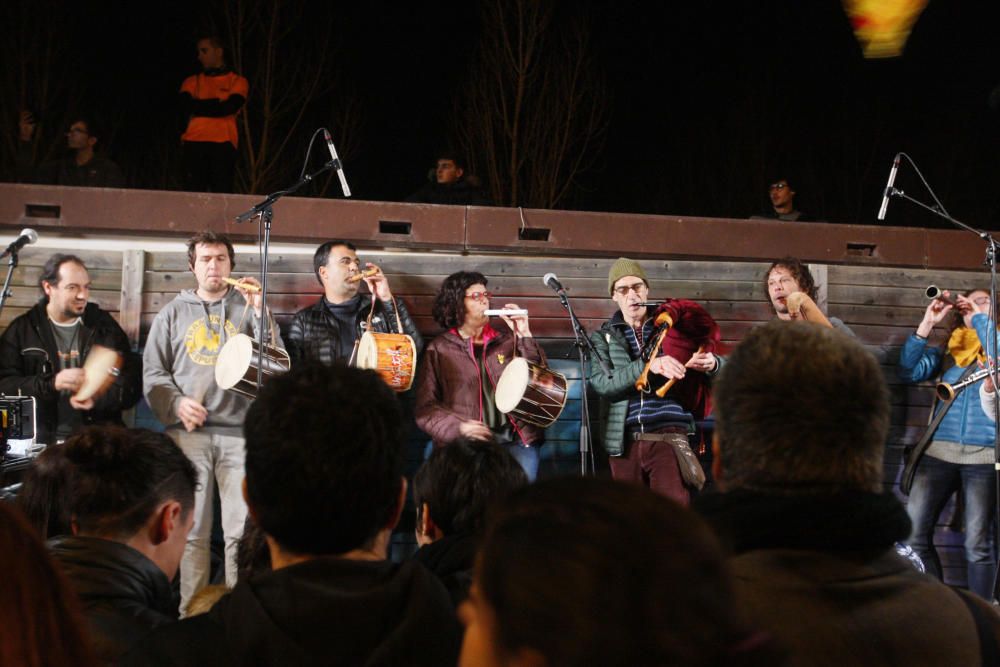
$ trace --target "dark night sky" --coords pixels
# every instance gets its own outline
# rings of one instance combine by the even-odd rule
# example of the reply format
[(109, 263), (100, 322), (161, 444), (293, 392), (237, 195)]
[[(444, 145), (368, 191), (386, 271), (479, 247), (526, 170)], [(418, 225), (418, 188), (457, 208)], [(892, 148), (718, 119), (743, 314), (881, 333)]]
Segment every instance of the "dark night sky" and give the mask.
[[(1000, 11), (962, 0), (932, 0), (915, 27), (903, 58), (865, 62), (839, 2), (833, 0), (664, 3), (594, 1), (560, 4), (561, 12), (587, 12), (592, 18), (595, 55), (611, 85), (612, 120), (596, 169), (583, 179), (584, 188), (572, 202), (574, 209), (742, 217), (764, 210), (766, 182), (783, 172), (795, 183), (802, 209), (834, 221), (872, 222), (893, 155), (903, 149), (913, 157), (952, 214), (976, 225), (1000, 229), (1000, 138), (1000, 116), (987, 108), (988, 92), (1000, 82), (1000, 43), (995, 34)], [(460, 88), (479, 34), (478, 8), (474, 2), (374, 3), (314, 3), (298, 21), (307, 25), (314, 12), (333, 12), (337, 28), (315, 48), (337, 48), (337, 65), (364, 112), (357, 149), (345, 166), (357, 198), (398, 200), (419, 186), (437, 148), (445, 143), (452, 100)], [(112, 105), (122, 113), (110, 151), (120, 162), (153, 159), (142, 151), (149, 133), (177, 133), (176, 92), (183, 77), (197, 70), (192, 42), (199, 4), (182, 1), (155, 5), (96, 2), (73, 23), (80, 28), (70, 42), (94, 107)], [(890, 208), (889, 224), (938, 225), (930, 216), (897, 199)], [(928, 198), (907, 166), (897, 185), (920, 199)]]

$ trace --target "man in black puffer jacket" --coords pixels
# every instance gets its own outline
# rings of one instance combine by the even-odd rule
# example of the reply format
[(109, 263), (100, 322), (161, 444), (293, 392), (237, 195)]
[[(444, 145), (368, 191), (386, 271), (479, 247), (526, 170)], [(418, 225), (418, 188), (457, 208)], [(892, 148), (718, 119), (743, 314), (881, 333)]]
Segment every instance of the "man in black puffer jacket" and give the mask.
[[(404, 333), (413, 339), (418, 355), (423, 346), (423, 341), (404, 304), (393, 298), (387, 278), (377, 266), (368, 262), (363, 273), (354, 245), (345, 241), (324, 242), (314, 253), (314, 271), (324, 290), (324, 296), (316, 303), (296, 313), (284, 339), (293, 365), (304, 360), (317, 360), (330, 365), (338, 360), (353, 365), (356, 359), (355, 346), (368, 326), (368, 317), (371, 312), (370, 330), (380, 333)], [(362, 279), (376, 297), (373, 312), (371, 296), (358, 293)]]
[(177, 603), (169, 581), (175, 576), (194, 517), (194, 489), (197, 482), (196, 470), (178, 446), (164, 434), (115, 426), (95, 426), (83, 428), (61, 446), (72, 469), (68, 489), (75, 526), (75, 535), (52, 538), (48, 546), (80, 598), (96, 652), (103, 661), (114, 662), (152, 629), (177, 620)]

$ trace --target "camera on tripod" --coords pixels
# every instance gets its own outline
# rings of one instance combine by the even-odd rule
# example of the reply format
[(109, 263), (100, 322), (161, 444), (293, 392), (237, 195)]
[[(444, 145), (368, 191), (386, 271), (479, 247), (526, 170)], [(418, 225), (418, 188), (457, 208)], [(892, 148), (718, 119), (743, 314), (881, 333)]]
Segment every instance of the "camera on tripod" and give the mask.
[(36, 405), (35, 398), (31, 396), (10, 396), (0, 395), (0, 454), (0, 458), (6, 458), (10, 456), (28, 456), (36, 438)]

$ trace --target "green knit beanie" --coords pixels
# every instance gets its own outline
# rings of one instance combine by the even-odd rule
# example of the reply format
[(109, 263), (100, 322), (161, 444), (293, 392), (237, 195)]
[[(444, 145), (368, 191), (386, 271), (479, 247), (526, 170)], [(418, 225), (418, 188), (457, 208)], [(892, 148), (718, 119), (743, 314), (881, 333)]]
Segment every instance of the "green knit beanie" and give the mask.
[(637, 261), (628, 258), (620, 257), (614, 263), (609, 271), (608, 284), (609, 294), (613, 293), (615, 283), (624, 276), (635, 276), (641, 279), (648, 288), (649, 282), (645, 272)]

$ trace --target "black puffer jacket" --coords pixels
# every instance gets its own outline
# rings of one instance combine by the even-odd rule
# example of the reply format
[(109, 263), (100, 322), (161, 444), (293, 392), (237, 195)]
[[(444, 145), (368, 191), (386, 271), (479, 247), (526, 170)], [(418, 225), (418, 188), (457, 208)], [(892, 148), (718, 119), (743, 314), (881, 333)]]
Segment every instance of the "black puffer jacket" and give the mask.
[(99, 658), (108, 662), (114, 662), (154, 628), (177, 620), (177, 602), (173, 597), (170, 584), (164, 572), (143, 554), (121, 543), (96, 538), (63, 536), (49, 541), (50, 551), (59, 563), (81, 600), (90, 629), (92, 641)]
[[(325, 295), (315, 304), (297, 312), (292, 320), (284, 340), (293, 365), (302, 360), (318, 360), (330, 365), (341, 358), (340, 350), (341, 326), (329, 309)], [(418, 355), (423, 347), (423, 341), (402, 300), (396, 299), (386, 302), (377, 299), (372, 320), (372, 330), (381, 333), (405, 333), (413, 339)], [(369, 298), (358, 298), (355, 331), (345, 333), (357, 341), (363, 333), (371, 305)], [(398, 331), (397, 311), (403, 331)]]
[[(55, 369), (58, 365), (58, 349), (46, 311), (47, 300), (43, 300), (30, 310), (13, 320), (0, 339), (0, 393), (11, 395), (19, 394), (35, 396), (37, 404), (36, 441), (51, 444), (57, 426), (59, 393), (54, 386)], [(81, 340), (82, 358), (84, 362), (93, 344), (99, 344), (116, 350), (123, 355), (124, 363), (119, 376), (107, 392), (95, 400), (93, 409), (82, 413), (83, 424), (111, 422), (122, 423), (121, 412), (135, 405), (141, 396), (141, 359), (131, 350), (125, 333), (110, 314), (102, 310), (96, 304), (88, 303), (83, 315), (84, 330)]]

